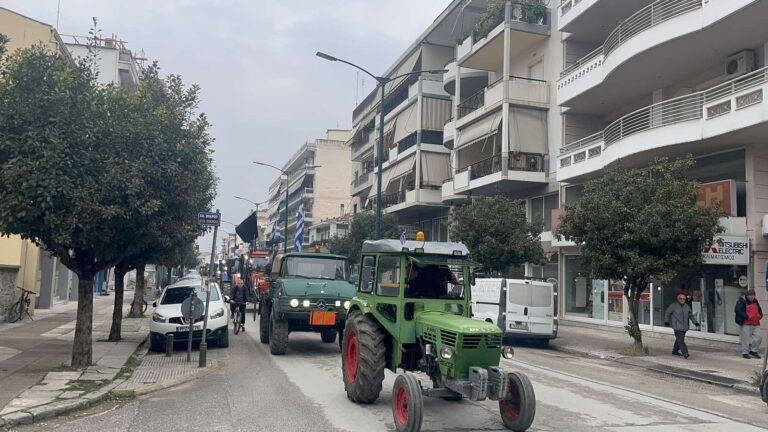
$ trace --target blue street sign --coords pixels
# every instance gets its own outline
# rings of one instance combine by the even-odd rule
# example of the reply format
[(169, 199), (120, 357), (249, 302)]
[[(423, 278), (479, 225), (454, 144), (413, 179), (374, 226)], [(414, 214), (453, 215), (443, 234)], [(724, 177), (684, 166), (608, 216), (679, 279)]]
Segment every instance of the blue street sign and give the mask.
[(216, 212), (217, 213), (211, 212), (198, 212), (198, 225), (208, 227), (213, 226), (217, 227), (220, 226), (221, 217), (220, 219), (220, 213)]

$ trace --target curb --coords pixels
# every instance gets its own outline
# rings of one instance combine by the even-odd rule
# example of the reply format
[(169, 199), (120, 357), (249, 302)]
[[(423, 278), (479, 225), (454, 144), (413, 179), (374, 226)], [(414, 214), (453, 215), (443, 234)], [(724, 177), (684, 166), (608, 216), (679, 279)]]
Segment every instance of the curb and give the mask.
[(19, 425), (31, 424), (37, 421), (49, 418), (75, 410), (90, 406), (103, 401), (114, 388), (123, 383), (123, 380), (116, 380), (93, 392), (76, 399), (50, 403), (36, 407), (11, 413), (4, 416), (0, 417), (0, 427), (9, 427)]
[(212, 359), (209, 366), (198, 373), (183, 377), (177, 380), (165, 383), (154, 384), (137, 390), (133, 389), (128, 390), (114, 389), (109, 393), (113, 396), (123, 398), (133, 398), (149, 394), (158, 391), (163, 390), (187, 383), (199, 378), (206, 376), (218, 370), (219, 370), (218, 360)]
[(626, 357), (616, 354), (600, 353), (569, 347), (550, 345), (553, 350), (585, 357), (593, 358), (615, 362), (625, 365), (637, 367), (665, 375), (668, 375), (693, 381), (705, 383), (746, 393), (760, 395), (759, 389), (753, 386), (746, 384), (739, 383), (733, 384), (727, 384), (715, 381), (683, 374), (679, 374), (668, 370), (660, 370), (652, 365), (644, 366), (628, 363), (621, 360)]

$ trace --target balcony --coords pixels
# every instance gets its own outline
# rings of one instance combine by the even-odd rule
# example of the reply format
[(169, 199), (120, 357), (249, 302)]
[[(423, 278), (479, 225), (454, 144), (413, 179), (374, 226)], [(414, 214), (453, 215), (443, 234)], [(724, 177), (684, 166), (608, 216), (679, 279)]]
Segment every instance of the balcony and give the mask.
[(618, 2), (607, 0), (562, 0), (558, 9), (558, 31), (576, 35), (580, 41), (599, 41), (604, 40), (612, 29), (613, 24), (622, 21), (650, 3), (654, 0), (622, 0)]
[(429, 185), (423, 184), (420, 189), (406, 190), (401, 190), (393, 193), (382, 195), (382, 207), (385, 213), (396, 213), (400, 216), (408, 217), (412, 215), (417, 215), (422, 214), (428, 208), (442, 209), (446, 206), (442, 204), (441, 189), (441, 185)]
[(504, 9), (501, 10), (499, 15), (489, 18), (489, 26), (493, 22), (500, 22), (496, 26), (485, 34), (474, 32), (457, 46), (457, 62), (460, 66), (476, 70), (491, 71), (497, 71), (502, 70), (503, 64), (505, 43), (504, 38), (505, 28), (509, 28), (511, 34), (507, 45), (511, 60), (530, 50), (535, 45), (547, 39), (550, 34), (550, 21), (548, 13), (543, 17), (529, 17), (522, 9), (521, 5), (513, 5), (510, 21), (504, 22)]
[[(675, 85), (684, 77), (693, 76), (718, 64), (725, 65), (727, 56), (754, 45), (755, 41), (768, 40), (768, 26), (764, 26), (763, 17), (768, 15), (768, 3), (751, 0), (709, 1), (697, 0), (658, 0), (640, 10), (625, 20), (609, 34), (600, 46), (563, 71), (556, 87), (558, 104), (569, 107), (574, 112), (604, 115), (616, 110), (629, 100), (639, 99), (658, 89)], [(680, 55), (687, 52), (695, 53), (695, 55)]]
[(621, 160), (627, 164), (643, 165), (651, 156), (663, 155), (665, 147), (680, 146), (677, 152), (716, 151), (768, 134), (768, 105), (763, 100), (768, 91), (768, 66), (704, 91), (672, 99), (648, 106), (617, 119), (601, 132), (563, 147), (558, 162), (558, 182), (572, 181), (597, 172)]
[[(467, 68), (462, 68), (461, 77), (461, 92), (463, 97), (473, 94), (487, 86), (488, 82), (488, 72), (484, 71)], [(443, 76), (443, 87), (446, 92), (451, 95), (455, 95), (456, 79), (458, 68), (456, 60), (452, 60), (443, 67), (448, 71)]]
[(372, 182), (373, 172), (369, 171), (359, 175), (356, 179), (352, 180), (351, 185), (351, 193), (353, 196), (359, 194), (363, 192), (372, 186)]
[(458, 195), (464, 194), (470, 190), (474, 193), (480, 194), (518, 191), (538, 184), (547, 183), (545, 155), (540, 154), (517, 152), (508, 152), (506, 159), (506, 171), (504, 165), (505, 159), (501, 153), (473, 163), (456, 171), (453, 181), (453, 187), (443, 185), (443, 196)]
[(456, 132), (455, 123), (453, 118), (451, 116), (445, 123), (443, 131), (443, 145), (449, 149), (453, 149)]
[(496, 109), (502, 104), (507, 102), (514, 106), (542, 109), (549, 109), (549, 85), (548, 81), (512, 76), (508, 76), (503, 79), (498, 80), (479, 92), (463, 100), (458, 107), (458, 119), (456, 127), (460, 127)]

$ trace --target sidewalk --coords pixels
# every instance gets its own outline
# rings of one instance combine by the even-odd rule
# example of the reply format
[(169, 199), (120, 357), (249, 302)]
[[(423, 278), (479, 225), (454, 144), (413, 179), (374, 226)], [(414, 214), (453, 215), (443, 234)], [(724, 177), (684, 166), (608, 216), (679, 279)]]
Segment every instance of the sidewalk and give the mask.
[(0, 425), (10, 418), (24, 422), (31, 421), (35, 413), (42, 414), (41, 408), (55, 402), (67, 402), (73, 407), (103, 397), (110, 390), (122, 367), (148, 335), (148, 319), (122, 319), (122, 342), (106, 342), (111, 324), (111, 317), (113, 306), (113, 296), (106, 297), (94, 296), (93, 336), (93, 365), (81, 372), (70, 369), (71, 351), (74, 334), (77, 302), (71, 302), (65, 305), (58, 305), (49, 310), (36, 310), (34, 321), (27, 320), (12, 324), (0, 323)]
[(686, 339), (691, 357), (687, 360), (670, 354), (674, 339), (655, 337), (644, 332), (643, 341), (649, 349), (649, 356), (640, 357), (628, 356), (623, 354), (631, 345), (631, 338), (624, 332), (597, 329), (561, 323), (557, 338), (550, 344), (553, 349), (580, 355), (604, 359), (680, 377), (745, 391), (759, 393), (758, 388), (752, 383), (754, 375), (762, 370), (763, 361), (756, 359), (746, 360), (741, 357), (740, 347), (734, 344), (732, 348), (711, 346), (702, 341), (691, 338)]

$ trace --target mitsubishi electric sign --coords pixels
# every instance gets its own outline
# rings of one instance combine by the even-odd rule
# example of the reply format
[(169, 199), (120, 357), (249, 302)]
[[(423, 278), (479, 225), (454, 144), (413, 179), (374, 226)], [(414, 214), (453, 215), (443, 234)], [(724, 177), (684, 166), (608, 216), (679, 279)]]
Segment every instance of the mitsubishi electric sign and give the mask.
[(704, 264), (727, 265), (749, 265), (749, 242), (748, 237), (732, 236), (715, 236), (712, 244), (704, 249), (703, 254), (703, 260)]

